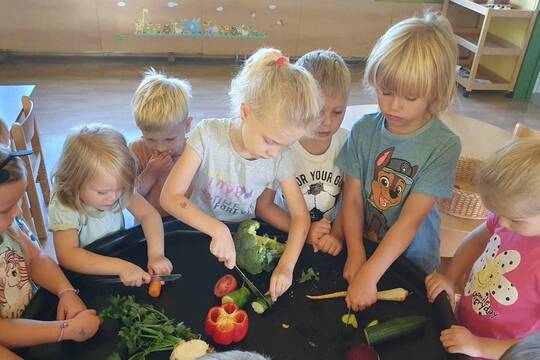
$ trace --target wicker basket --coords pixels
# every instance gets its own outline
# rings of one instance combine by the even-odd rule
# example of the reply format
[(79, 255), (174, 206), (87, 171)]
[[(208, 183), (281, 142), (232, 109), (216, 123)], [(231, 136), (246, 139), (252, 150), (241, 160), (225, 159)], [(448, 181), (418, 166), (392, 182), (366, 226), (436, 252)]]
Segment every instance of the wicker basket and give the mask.
[(475, 170), (480, 163), (480, 160), (469, 158), (460, 158), (458, 162), (456, 176), (456, 183), (454, 187), (452, 199), (439, 199), (439, 206), (440, 210), (453, 216), (470, 219), (485, 219), (489, 213), (482, 203), (480, 196), (476, 191), (474, 180)]

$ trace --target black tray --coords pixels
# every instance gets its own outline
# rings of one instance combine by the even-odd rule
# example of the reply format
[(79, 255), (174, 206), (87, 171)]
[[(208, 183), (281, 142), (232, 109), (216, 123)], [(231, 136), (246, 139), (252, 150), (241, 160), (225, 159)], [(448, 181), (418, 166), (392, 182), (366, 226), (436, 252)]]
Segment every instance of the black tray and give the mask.
[[(346, 289), (346, 283), (341, 276), (346, 254), (334, 257), (319, 253), (315, 255), (310, 247), (305, 247), (295, 269), (293, 285), (263, 316), (255, 314), (248, 305), (249, 329), (247, 337), (241, 342), (228, 347), (215, 346), (217, 350), (234, 349), (259, 351), (276, 359), (346, 359), (347, 352), (351, 345), (365, 342), (362, 330), (371, 320), (377, 319), (381, 322), (395, 317), (409, 315), (424, 315), (429, 319), (424, 331), (376, 346), (382, 360), (400, 359), (429, 360), (465, 358), (460, 355), (452, 355), (445, 352), (439, 340), (440, 331), (454, 323), (454, 317), (446, 297), (440, 295), (434, 304), (427, 303), (424, 282), (425, 273), (402, 256), (395, 262), (383, 277), (378, 286), (379, 290), (397, 287), (404, 287), (413, 293), (402, 303), (380, 301), (367, 310), (356, 314), (360, 326), (355, 332), (345, 328), (340, 319), (347, 311), (344, 299), (338, 299), (315, 301), (306, 299), (305, 295), (327, 293)], [(108, 305), (108, 297), (113, 294), (133, 294), (138, 302), (151, 304), (164, 310), (169, 317), (182, 321), (214, 346), (204, 333), (204, 319), (210, 307), (220, 303), (213, 295), (213, 287), (218, 278), (230, 272), (209, 253), (209, 237), (175, 220), (169, 219), (164, 222), (165, 229), (166, 255), (174, 263), (174, 271), (183, 274), (182, 279), (165, 284), (159, 299), (153, 299), (147, 295), (147, 287), (137, 288), (127, 288), (120, 285), (98, 285), (88, 276), (69, 274), (70, 279), (80, 290), (80, 295), (89, 308), (101, 310)], [(20, 352), (25, 359), (105, 359), (107, 355), (116, 350), (119, 325), (114, 321), (106, 320), (94, 338), (84, 343), (77, 343), (69, 341), (32, 347)], [(87, 248), (98, 253), (126, 259), (146, 268), (146, 245), (140, 226), (101, 239)], [(45, 290), (39, 290), (22, 317), (46, 320), (55, 319), (57, 299)], [(311, 267), (320, 272), (320, 281), (311, 281), (301, 284), (296, 281), (304, 270)], [(265, 273), (251, 278), (261, 291), (267, 291), (270, 274)], [(258, 232), (276, 235), (281, 239), (285, 239), (285, 235), (264, 224)], [(169, 351), (151, 355), (149, 359), (169, 359)], [(368, 253), (374, 250), (372, 242), (365, 242)], [(288, 329), (283, 328), (281, 324), (289, 324)], [(235, 230), (236, 225), (230, 224), (231, 229)]]

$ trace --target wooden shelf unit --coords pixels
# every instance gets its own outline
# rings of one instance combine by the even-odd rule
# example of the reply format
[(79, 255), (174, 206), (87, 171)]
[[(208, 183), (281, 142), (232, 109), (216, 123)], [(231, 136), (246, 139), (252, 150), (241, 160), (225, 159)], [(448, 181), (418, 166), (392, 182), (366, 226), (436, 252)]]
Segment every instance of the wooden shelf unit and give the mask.
[[(468, 96), (472, 90), (496, 90), (513, 91), (515, 84), (527, 47), (537, 14), (538, 0), (528, 0), (527, 6), (508, 10), (496, 9), (468, 0), (444, 0), (442, 13), (448, 16), (453, 26), (458, 45), (468, 54), (468, 58), (460, 58), (460, 65), (469, 71), (468, 77), (458, 74), (457, 81), (464, 89), (464, 96)], [(452, 17), (448, 11), (451, 6), (458, 12), (462, 10), (474, 13), (476, 18), (476, 26), (463, 26), (460, 22), (459, 16)], [(504, 31), (499, 30), (502, 28), (501, 19), (509, 19), (504, 26)], [(490, 57), (488, 62), (485, 57)]]

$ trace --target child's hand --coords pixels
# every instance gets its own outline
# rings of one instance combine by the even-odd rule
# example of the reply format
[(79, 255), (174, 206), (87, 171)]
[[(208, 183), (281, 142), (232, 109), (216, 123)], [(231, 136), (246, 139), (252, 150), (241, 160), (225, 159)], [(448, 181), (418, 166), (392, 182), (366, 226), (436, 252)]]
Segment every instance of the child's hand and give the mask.
[(377, 301), (377, 294), (376, 281), (371, 277), (364, 274), (363, 269), (360, 269), (354, 277), (353, 282), (350, 282), (345, 300), (348, 307), (354, 311), (361, 311), (366, 309)]
[(343, 243), (337, 238), (334, 235), (330, 234), (326, 234), (321, 237), (319, 241), (319, 250), (325, 253), (329, 254), (333, 256), (337, 256), (341, 251), (343, 247)]
[(56, 320), (62, 320), (71, 319), (81, 312), (87, 309), (87, 308), (76, 292), (68, 290), (63, 292), (59, 298), (57, 309), (57, 313)]
[(360, 257), (352, 254), (348, 254), (345, 264), (344, 269), (343, 276), (346, 281), (350, 284), (361, 267), (363, 263)]
[(320, 240), (322, 236), (330, 233), (331, 229), (331, 224), (329, 220), (324, 218), (318, 221), (312, 223), (308, 232), (307, 242), (313, 245), (314, 252), (318, 252), (320, 249)]
[(472, 334), (469, 330), (462, 326), (452, 325), (450, 329), (443, 330), (441, 333), (440, 339), (445, 350), (450, 353), (462, 353), (472, 357), (480, 357), (481, 353), (480, 349), (479, 338)]
[(63, 340), (73, 340), (79, 342), (85, 341), (92, 337), (96, 333), (100, 326), (101, 320), (97, 315), (95, 310), (84, 310), (78, 314), (72, 319), (68, 321), (68, 327), (64, 331)]
[(170, 154), (165, 152), (163, 153), (159, 153), (155, 152), (151, 157), (147, 165), (147, 170), (156, 176), (163, 174), (168, 173), (174, 164), (174, 163)]
[(171, 261), (163, 255), (150, 255), (148, 259), (148, 263), (147, 265), (149, 274), (154, 275), (167, 275), (171, 273), (173, 267)]
[(285, 266), (281, 266), (278, 262), (278, 266), (274, 270), (271, 277), (270, 281), (270, 285), (269, 292), (271, 297), (274, 302), (284, 293), (285, 293), (292, 284), (293, 268)]
[(455, 287), (451, 280), (444, 275), (437, 272), (433, 272), (433, 273), (427, 276), (425, 280), (425, 284), (427, 291), (427, 295), (429, 303), (433, 303), (438, 295), (443, 291), (446, 291), (450, 301), (452, 308), (454, 308), (455, 302)]
[(149, 283), (152, 277), (140, 267), (127, 261), (125, 261), (118, 275), (125, 286), (134, 286), (139, 287), (145, 283)]
[(234, 243), (230, 231), (226, 225), (222, 223), (222, 225), (215, 233), (211, 235), (212, 239), (210, 245), (210, 251), (213, 255), (217, 257), (220, 262), (224, 262), (225, 266), (230, 269), (234, 268), (236, 264), (236, 253)]

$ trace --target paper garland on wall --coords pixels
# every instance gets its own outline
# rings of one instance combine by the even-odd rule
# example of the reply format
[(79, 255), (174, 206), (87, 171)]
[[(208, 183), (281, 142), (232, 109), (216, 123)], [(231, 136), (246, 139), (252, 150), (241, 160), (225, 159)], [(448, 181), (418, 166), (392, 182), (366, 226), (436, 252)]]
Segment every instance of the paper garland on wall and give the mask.
[[(134, 20), (134, 34), (138, 36), (180, 36), (203, 37), (245, 38), (268, 38), (268, 33), (258, 31), (252, 27), (243, 24), (239, 25), (216, 24), (210, 20), (203, 20), (200, 18), (172, 20), (164, 23), (155, 23), (148, 21), (147, 17), (149, 10), (143, 7), (141, 18)], [(215, 10), (222, 13), (223, 7), (220, 6)]]

